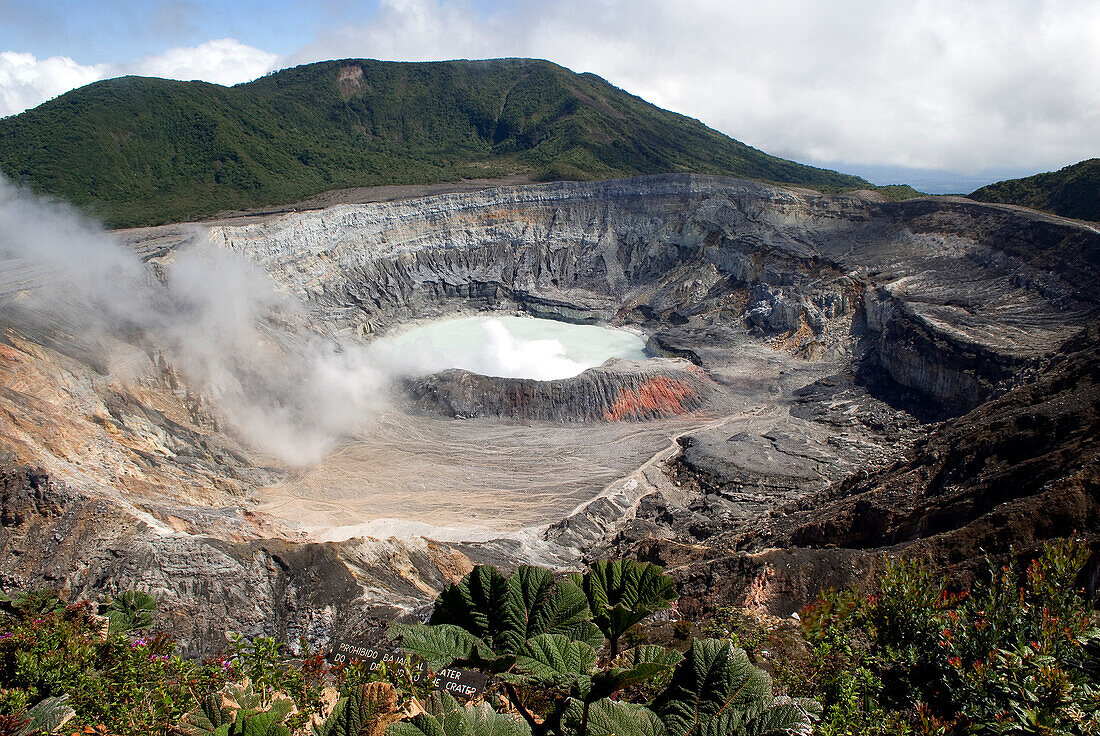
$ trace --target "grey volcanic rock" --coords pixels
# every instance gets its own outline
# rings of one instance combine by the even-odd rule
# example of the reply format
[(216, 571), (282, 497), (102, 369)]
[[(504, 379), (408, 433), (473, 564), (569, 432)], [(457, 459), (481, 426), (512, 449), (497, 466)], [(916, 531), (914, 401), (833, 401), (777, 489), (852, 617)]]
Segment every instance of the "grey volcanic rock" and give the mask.
[[(771, 287), (764, 284), (757, 284), (750, 292), (750, 303), (745, 312), (745, 318), (749, 325), (763, 331), (771, 333), (797, 330), (801, 325), (801, 320), (808, 311), (805, 302), (784, 292), (781, 288)], [(818, 313), (810, 312), (812, 322), (820, 327), (823, 323)]]
[(559, 422), (612, 421), (633, 421), (670, 418), (704, 408), (713, 391), (711, 383), (702, 370), (685, 360), (655, 359), (642, 363), (616, 359), (570, 378), (545, 381), (484, 376), (457, 368), (408, 382), (407, 390), (417, 408), (456, 417), (497, 417), (526, 420), (545, 420)]
[(225, 647), (227, 630), (250, 636), (271, 635), (295, 645), (303, 638), (314, 647), (326, 645), (333, 635), (381, 636), (386, 622), (421, 606), (424, 600), (461, 577), (473, 565), (461, 552), (422, 540), (350, 540), (342, 543), (304, 544), (275, 539), (238, 541), (188, 535), (138, 520), (108, 501), (89, 497), (53, 480), (39, 470), (20, 465), (0, 468), (0, 557), (0, 584), (17, 587), (46, 585), (73, 599), (98, 599), (134, 588), (154, 593), (159, 603), (158, 625), (178, 638), (186, 654), (210, 653)]
[[(904, 457), (885, 467), (851, 473), (841, 481), (757, 515), (751, 525), (728, 526), (702, 540), (675, 539), (650, 532), (618, 538), (616, 550), (677, 568), (684, 605), (705, 612), (719, 602), (764, 604), (776, 613), (789, 613), (822, 589), (870, 580), (892, 555), (919, 556), (942, 568), (964, 588), (982, 568), (986, 556), (1024, 555), (1036, 551), (1044, 541), (1074, 536), (1092, 549), (1080, 582), (1091, 594), (1100, 589), (1100, 322), (1071, 339), (1001, 395), (963, 415), (929, 428)], [(720, 470), (728, 476), (737, 458)], [(711, 479), (698, 477), (704, 487)]]

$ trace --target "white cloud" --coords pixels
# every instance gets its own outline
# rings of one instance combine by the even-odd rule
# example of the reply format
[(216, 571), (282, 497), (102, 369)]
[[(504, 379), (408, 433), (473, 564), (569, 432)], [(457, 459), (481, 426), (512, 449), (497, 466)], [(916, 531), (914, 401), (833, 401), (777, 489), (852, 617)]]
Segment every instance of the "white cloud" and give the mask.
[(83, 65), (62, 55), (39, 60), (33, 54), (9, 51), (0, 52), (0, 117), (15, 114), (38, 105), (62, 93), (101, 79), (130, 74), (184, 80), (198, 79), (219, 84), (230, 85), (254, 79), (274, 69), (279, 57), (275, 54), (243, 44), (231, 37), (206, 42), (194, 47), (179, 47), (170, 49), (161, 54), (143, 58), (136, 62)]
[(0, 117), (18, 113), (72, 89), (102, 78), (105, 72), (105, 65), (84, 66), (67, 57), (57, 56), (39, 60), (32, 53), (0, 52)]
[(1100, 3), (1075, 0), (970, 0), (914, 0), (905, 4), (875, 0), (790, 0), (765, 3), (728, 0), (563, 0), (553, 3), (524, 0), (485, 15), (471, 5), (428, 0), (383, 0), (378, 13), (365, 26), (347, 26), (324, 34), (292, 58), (293, 63), (352, 56), (410, 60), (520, 56), (547, 58), (579, 71), (592, 71), (656, 104), (682, 112), (763, 150), (804, 161), (841, 161), (973, 171), (996, 166), (1052, 168), (1097, 154), (1100, 124)]
[(225, 85), (232, 85), (251, 80), (263, 75), (275, 68), (279, 56), (244, 44), (232, 38), (226, 38), (206, 42), (194, 47), (179, 47), (170, 49), (159, 55), (147, 57), (132, 65), (130, 73), (188, 81), (199, 80)]
[(358, 57), (410, 60), (520, 56), (550, 59), (578, 71), (591, 71), (654, 103), (694, 117), (738, 139), (769, 152), (802, 161), (920, 167), (972, 173), (989, 168), (1051, 169), (1100, 153), (1100, 3), (1095, 0), (909, 0), (905, 3), (877, 0), (777, 0), (765, 4), (754, 0), (519, 0), (512, 2), (459, 0), (382, 0), (366, 24), (331, 27), (295, 54), (282, 58), (231, 39), (214, 40), (125, 64), (83, 66), (61, 56), (36, 62), (31, 55), (6, 53), (0, 60), (0, 114), (10, 114), (98, 76), (135, 73), (232, 84), (259, 76), (273, 68), (333, 58)]

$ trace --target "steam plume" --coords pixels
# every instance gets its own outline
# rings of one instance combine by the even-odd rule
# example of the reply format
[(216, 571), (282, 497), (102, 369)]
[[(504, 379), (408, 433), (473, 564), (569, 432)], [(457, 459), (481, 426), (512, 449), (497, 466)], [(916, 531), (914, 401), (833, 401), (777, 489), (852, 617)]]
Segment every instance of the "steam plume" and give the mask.
[(123, 372), (125, 366), (114, 359), (121, 343), (164, 353), (190, 384), (206, 392), (245, 441), (294, 465), (318, 461), (340, 435), (355, 431), (378, 404), (387, 379), (364, 347), (323, 337), (304, 328), (308, 318), (302, 306), (275, 292), (269, 278), (242, 257), (214, 248), (197, 227), (193, 237), (151, 269), (136, 253), (65, 205), (34, 196), (0, 178), (0, 317), (23, 330), (45, 336), (70, 350), (79, 350), (105, 370)]

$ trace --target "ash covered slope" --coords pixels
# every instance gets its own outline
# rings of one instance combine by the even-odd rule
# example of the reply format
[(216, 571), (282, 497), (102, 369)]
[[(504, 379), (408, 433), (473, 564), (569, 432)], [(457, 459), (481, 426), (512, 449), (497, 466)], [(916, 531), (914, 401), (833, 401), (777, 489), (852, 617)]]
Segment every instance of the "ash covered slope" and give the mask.
[(1008, 541), (1026, 547), (1038, 540), (1081, 532), (1100, 533), (1100, 324), (1096, 322), (1041, 362), (1032, 375), (1020, 376), (1015, 387), (958, 418), (947, 421), (914, 447), (913, 457), (871, 478), (853, 479), (829, 494), (835, 500), (815, 499), (813, 514), (799, 513), (782, 518), (773, 534), (790, 546), (820, 546), (825, 544), (862, 549), (909, 544), (921, 538), (938, 538), (927, 544), (956, 561), (969, 561), (982, 547), (993, 551)]
[(0, 170), (15, 179), (84, 206), (115, 227), (194, 219), (221, 211), (290, 202), (331, 189), (388, 184), (422, 184), (518, 174), (537, 180), (586, 180), (680, 171), (738, 176), (834, 191), (872, 186), (862, 179), (769, 156), (686, 117), (653, 106), (591, 74), (577, 74), (549, 62), (521, 59), (408, 63), (355, 60), (325, 62), (288, 69), (230, 88), (205, 83), (129, 77), (93, 83), (0, 123)]
[[(907, 457), (877, 472), (859, 472), (823, 492), (759, 515), (754, 522), (695, 544), (645, 539), (624, 547), (649, 559), (675, 566), (688, 594), (704, 610), (718, 601), (763, 604), (780, 614), (798, 608), (819, 590), (869, 579), (887, 555), (923, 555), (964, 585), (983, 565), (984, 556), (1034, 552), (1044, 540), (1076, 535), (1087, 540), (1095, 552), (1086, 569), (1086, 584), (1092, 592), (1100, 587), (1100, 323), (1094, 323), (1047, 358), (1006, 393), (936, 427), (910, 450)], [(704, 493), (717, 479), (693, 474)]]

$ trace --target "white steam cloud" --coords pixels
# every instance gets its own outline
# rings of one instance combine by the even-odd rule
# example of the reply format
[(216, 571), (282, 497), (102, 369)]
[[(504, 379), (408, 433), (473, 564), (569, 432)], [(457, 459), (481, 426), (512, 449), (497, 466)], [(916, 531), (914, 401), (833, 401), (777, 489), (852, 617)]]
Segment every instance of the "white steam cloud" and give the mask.
[(252, 47), (231, 38), (224, 38), (205, 42), (193, 47), (176, 47), (154, 56), (149, 56), (130, 66), (130, 73), (187, 81), (200, 80), (225, 85), (232, 85), (257, 78), (274, 69), (278, 58), (276, 54)]
[(376, 342), (372, 347), (379, 358), (403, 374), (424, 375), (452, 368), (464, 369), (481, 375), (542, 380), (553, 380), (574, 376), (613, 357), (641, 360), (646, 359), (644, 339), (630, 332), (598, 326), (571, 324), (523, 317), (507, 316), (498, 318), (467, 317), (428, 324), (403, 334)]
[(299, 466), (320, 460), (339, 437), (360, 428), (379, 403), (387, 379), (363, 346), (327, 339), (295, 326), (305, 323), (302, 307), (275, 293), (269, 278), (241, 257), (215, 248), (197, 230), (195, 239), (174, 251), (158, 277), (134, 252), (63, 205), (38, 198), (0, 178), (0, 314), (6, 322), (62, 342), (107, 365), (114, 365), (112, 347), (129, 344), (162, 352), (191, 385), (207, 393), (234, 429), (253, 446)]

